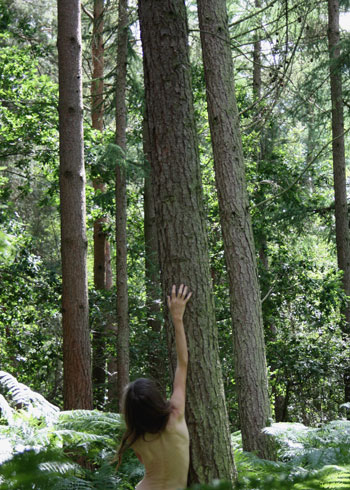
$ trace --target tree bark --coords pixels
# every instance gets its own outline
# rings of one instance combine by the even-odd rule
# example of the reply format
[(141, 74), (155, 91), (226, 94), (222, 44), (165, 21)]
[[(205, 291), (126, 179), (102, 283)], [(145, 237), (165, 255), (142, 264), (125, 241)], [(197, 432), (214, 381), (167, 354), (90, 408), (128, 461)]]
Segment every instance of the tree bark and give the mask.
[[(104, 85), (104, 50), (103, 39), (104, 17), (104, 0), (94, 0), (93, 28), (92, 45), (92, 64), (93, 70), (91, 88), (91, 111), (92, 127), (99, 131), (103, 132), (104, 114), (104, 101), (103, 97)], [(111, 283), (108, 279), (111, 275), (108, 270), (111, 268), (110, 261), (110, 246), (104, 228), (106, 221), (106, 217), (100, 217), (94, 223), (94, 285), (97, 290), (111, 289)], [(93, 352), (92, 373), (94, 393), (94, 404), (96, 408), (102, 408), (104, 404), (105, 394), (106, 372), (106, 358), (105, 339), (106, 331), (102, 322), (94, 326), (92, 345), (93, 345)], [(93, 182), (95, 192), (105, 192), (106, 186), (100, 179), (96, 178)]]
[(103, 92), (104, 90), (104, 48), (103, 39), (104, 17), (104, 0), (94, 0), (93, 32), (92, 41), (92, 68), (93, 66), (91, 89), (91, 109), (92, 127), (103, 132), (104, 106)]
[[(159, 258), (164, 303), (172, 284), (186, 283), (194, 293), (186, 311), (184, 322), (188, 337), (189, 361), (186, 415), (191, 441), (189, 482), (210, 482), (215, 478), (233, 480), (235, 472), (230, 440), (221, 369), (218, 351), (218, 342), (211, 282), (202, 190), (192, 96), (190, 67), (187, 40), (188, 31), (185, 6), (182, 0), (169, 0), (160, 2), (155, 0), (139, 0), (139, 11), (144, 59), (145, 82), (153, 177), (153, 188), (159, 245)], [(169, 328), (169, 342), (173, 347), (174, 332)]]
[[(344, 136), (344, 124), (341, 71), (336, 65), (336, 63), (340, 55), (339, 12), (339, 0), (328, 0), (328, 39), (330, 63), (330, 80), (332, 111), (332, 135), (333, 141), (332, 145), (333, 163), (335, 209), (336, 241), (338, 265), (339, 269), (343, 271), (342, 285), (346, 295), (350, 297), (350, 249), (349, 220), (347, 206), (346, 183), (346, 170)], [(345, 319), (342, 326), (342, 329), (345, 341), (348, 342), (350, 331), (350, 305), (348, 301), (343, 310)], [(350, 366), (346, 365), (344, 371), (345, 402), (350, 402)]]
[(61, 225), (62, 283), (63, 360), (64, 364), (64, 409), (92, 409), (92, 393), (88, 312), (87, 270), (86, 264), (87, 252), (87, 242), (85, 224), (85, 177), (83, 147), (83, 114), (82, 91), (80, 11), (80, 2), (76, 0), (58, 0), (58, 52), (59, 74), (59, 122), (60, 144), (60, 191)]
[(116, 245), (117, 251), (116, 268), (117, 304), (117, 388), (119, 405), (121, 409), (122, 395), (125, 387), (129, 381), (129, 335), (128, 312), (127, 267), (127, 242), (126, 227), (127, 213), (125, 163), (126, 141), (126, 90), (128, 23), (128, 5), (127, 0), (119, 0), (118, 11), (117, 67), (116, 80), (116, 144), (121, 148), (124, 153), (124, 157), (117, 163), (115, 172), (116, 178)]
[(238, 396), (240, 422), (244, 450), (257, 452), (260, 457), (269, 458), (273, 456), (272, 445), (262, 429), (270, 423), (270, 405), (268, 391), (266, 359), (261, 303), (254, 244), (246, 185), (245, 172), (233, 81), (233, 70), (225, 0), (198, 0), (198, 11), (207, 94), (208, 111), (214, 158), (214, 162), (220, 217), (230, 290), (230, 304), (233, 327), (235, 374)]
[(154, 199), (152, 189), (152, 179), (151, 152), (148, 129), (146, 110), (143, 122), (143, 148), (145, 159), (144, 200), (144, 227), (145, 249), (145, 271), (146, 293), (146, 307), (148, 324), (152, 333), (151, 342), (147, 344), (148, 352), (149, 374), (158, 384), (162, 392), (166, 393), (166, 374), (164, 371), (165, 358), (161, 333), (162, 329), (161, 310), (160, 306), (161, 290), (156, 220)]

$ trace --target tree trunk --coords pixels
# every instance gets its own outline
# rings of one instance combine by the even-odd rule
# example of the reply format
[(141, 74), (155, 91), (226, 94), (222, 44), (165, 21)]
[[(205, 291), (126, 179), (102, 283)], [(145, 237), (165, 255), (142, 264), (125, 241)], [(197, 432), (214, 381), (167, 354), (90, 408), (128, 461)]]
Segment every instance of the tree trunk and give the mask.
[(93, 70), (91, 88), (91, 103), (92, 107), (91, 109), (92, 127), (103, 132), (104, 104), (103, 94), (104, 88), (104, 50), (103, 39), (104, 17), (104, 0), (94, 0), (93, 32), (92, 41), (92, 66)]
[(80, 11), (80, 2), (76, 0), (58, 0), (58, 52), (59, 74), (59, 122), (60, 144), (60, 191), (61, 225), (62, 281), (63, 360), (64, 364), (64, 409), (92, 409), (92, 397), (88, 311), (87, 269), (86, 265), (87, 251), (87, 242), (85, 224), (85, 177), (83, 147), (83, 114), (82, 91)]
[[(92, 41), (92, 64), (93, 68), (91, 88), (91, 111), (92, 127), (99, 131), (103, 132), (104, 104), (103, 94), (104, 88), (104, 53), (103, 38), (104, 16), (104, 0), (94, 0), (93, 32)], [(94, 325), (93, 340), (93, 352), (92, 373), (94, 393), (94, 403), (95, 407), (100, 409), (104, 406), (106, 375), (106, 359), (105, 338), (106, 332), (102, 322)], [(106, 217), (100, 217), (94, 223), (94, 285), (97, 290), (101, 290), (110, 289), (111, 285), (107, 278), (111, 276), (107, 271), (110, 266), (110, 246), (105, 233), (104, 228), (106, 221)], [(95, 192), (105, 192), (105, 184), (99, 179), (94, 179), (93, 184)]]
[[(104, 0), (94, 0), (93, 34), (92, 41), (92, 64), (93, 68), (91, 88), (91, 111), (92, 127), (97, 130), (103, 132), (104, 103), (103, 98), (104, 82), (103, 78), (104, 74), (104, 61), (103, 32), (104, 18), (103, 20)], [(94, 224), (94, 284), (97, 289), (105, 289), (106, 285), (106, 237), (103, 230), (104, 218), (99, 218)], [(105, 191), (105, 184), (99, 179), (95, 179), (93, 183), (95, 191)]]
[[(334, 185), (335, 207), (336, 240), (338, 264), (339, 269), (343, 271), (343, 277), (342, 281), (344, 292), (347, 296), (350, 296), (350, 249), (349, 220), (347, 206), (346, 183), (346, 170), (344, 136), (344, 119), (343, 110), (341, 73), (336, 63), (340, 55), (339, 14), (339, 0), (328, 0), (328, 35), (330, 66), (330, 79), (332, 110), (332, 135), (333, 141), (332, 145)], [(343, 310), (344, 318), (342, 328), (345, 342), (348, 342), (350, 331), (350, 305), (348, 301)], [(348, 364), (344, 369), (345, 402), (350, 402), (350, 367)]]
[[(253, 59), (253, 95), (255, 102), (259, 101), (261, 97), (261, 42), (259, 38), (259, 30), (254, 33), (255, 38), (254, 42)], [(261, 6), (261, 0), (255, 0), (255, 7), (259, 9)]]
[(145, 271), (146, 293), (146, 307), (148, 324), (152, 333), (151, 342), (147, 344), (148, 352), (149, 374), (158, 384), (162, 392), (166, 393), (166, 374), (164, 371), (164, 365), (166, 364), (161, 333), (162, 329), (161, 310), (160, 306), (161, 290), (159, 265), (157, 232), (154, 200), (152, 190), (152, 168), (150, 164), (151, 158), (151, 153), (148, 130), (147, 116), (145, 115), (143, 123), (143, 148), (145, 160), (144, 197), (144, 226), (145, 248)]
[[(189, 482), (210, 482), (215, 478), (233, 480), (235, 472), (230, 440), (221, 369), (218, 351), (218, 342), (211, 282), (202, 190), (191, 87), (191, 76), (187, 40), (187, 23), (185, 6), (182, 0), (169, 0), (161, 2), (154, 0), (139, 0), (139, 10), (144, 61), (146, 98), (150, 139), (154, 197), (159, 245), (159, 258), (164, 302), (172, 284), (186, 283), (194, 293), (185, 313), (185, 329), (188, 335), (189, 363), (186, 415), (191, 441)], [(169, 330), (169, 341), (173, 341), (173, 329)]]
[(207, 94), (209, 121), (212, 139), (217, 190), (221, 223), (230, 290), (230, 304), (233, 327), (235, 376), (237, 386), (240, 420), (244, 450), (257, 452), (260, 457), (269, 458), (273, 456), (272, 445), (262, 431), (270, 422), (270, 405), (268, 393), (267, 372), (260, 292), (259, 288), (253, 235), (246, 187), (245, 172), (233, 81), (233, 70), (225, 0), (198, 0), (198, 10)]
[(116, 166), (116, 242), (117, 254), (116, 265), (117, 269), (116, 274), (117, 298), (117, 389), (120, 408), (124, 388), (129, 381), (129, 336), (128, 313), (127, 267), (127, 247), (126, 224), (126, 208), (127, 204), (126, 197), (125, 156), (126, 148), (126, 84), (127, 66), (128, 10), (127, 0), (119, 0), (118, 15), (117, 63), (116, 84), (116, 144), (121, 148), (124, 153), (124, 157), (120, 159)]
[[(262, 122), (261, 108), (259, 104), (262, 92), (261, 87), (262, 80), (261, 75), (262, 58), (261, 42), (259, 38), (259, 29), (255, 33), (253, 56), (253, 97), (256, 104), (257, 115), (256, 118), (256, 126), (260, 132), (258, 145), (255, 154), (257, 173), (261, 166), (261, 162), (268, 157), (266, 150), (266, 141), (269, 140), (270, 150), (271, 154), (273, 146), (273, 139), (267, 139), (266, 131)], [(263, 215), (262, 222), (259, 228), (259, 232), (255, 236), (255, 242), (257, 243), (260, 266), (263, 272), (260, 278), (260, 288), (262, 297), (265, 297), (271, 286), (269, 279), (269, 263), (267, 251), (268, 250)], [(280, 417), (286, 413), (286, 398), (278, 393), (274, 383), (271, 383), (271, 391), (274, 402), (274, 412), (275, 420), (279, 422), (283, 421)], [(255, 196), (257, 202), (263, 202), (266, 198), (263, 186)], [(275, 326), (270, 326), (270, 336), (277, 340), (276, 336), (277, 332)], [(255, 0), (255, 7), (261, 9), (261, 0)], [(273, 374), (269, 380), (273, 382)], [(271, 371), (274, 371), (273, 364)]]

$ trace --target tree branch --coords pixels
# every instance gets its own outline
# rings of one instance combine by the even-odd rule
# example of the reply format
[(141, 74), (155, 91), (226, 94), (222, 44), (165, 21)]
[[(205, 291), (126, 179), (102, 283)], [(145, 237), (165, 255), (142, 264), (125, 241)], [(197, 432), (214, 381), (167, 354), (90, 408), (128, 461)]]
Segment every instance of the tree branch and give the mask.
[(81, 7), (85, 14), (92, 20), (94, 20), (94, 17), (92, 13), (86, 9), (86, 8), (83, 3), (81, 3)]
[(278, 1), (276, 0), (272, 0), (269, 4), (257, 11), (251, 13), (245, 17), (238, 20), (229, 24), (229, 27), (232, 27), (239, 24), (256, 16), (263, 12), (272, 6)]
[(264, 204), (269, 203), (276, 199), (282, 195), (290, 190), (295, 184), (299, 182), (299, 181), (318, 158), (328, 146), (339, 138), (343, 136), (349, 132), (350, 131), (350, 127), (340, 135), (337, 136), (326, 143), (316, 155), (306, 166), (302, 172), (299, 175), (287, 188), (276, 194), (276, 195), (266, 199), (252, 206), (253, 208), (262, 206)]

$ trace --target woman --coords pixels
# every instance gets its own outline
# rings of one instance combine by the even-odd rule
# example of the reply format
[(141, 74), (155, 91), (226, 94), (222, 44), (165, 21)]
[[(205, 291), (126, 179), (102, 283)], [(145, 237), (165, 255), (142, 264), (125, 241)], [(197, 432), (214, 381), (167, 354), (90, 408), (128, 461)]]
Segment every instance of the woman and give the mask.
[(174, 380), (173, 392), (169, 401), (164, 399), (154, 383), (150, 380), (142, 378), (130, 383), (126, 389), (124, 396), (124, 406), (123, 410), (127, 429), (123, 437), (119, 453), (119, 465), (121, 460), (122, 454), (127, 447), (132, 447), (138, 458), (145, 467), (145, 475), (143, 479), (137, 486), (136, 490), (174, 490), (186, 488), (189, 463), (189, 436), (185, 418), (185, 400), (188, 357), (187, 345), (183, 322), (183, 316), (186, 305), (192, 294), (187, 287), (181, 284), (177, 293), (175, 284), (168, 299), (168, 304), (174, 326), (177, 357), (177, 365)]

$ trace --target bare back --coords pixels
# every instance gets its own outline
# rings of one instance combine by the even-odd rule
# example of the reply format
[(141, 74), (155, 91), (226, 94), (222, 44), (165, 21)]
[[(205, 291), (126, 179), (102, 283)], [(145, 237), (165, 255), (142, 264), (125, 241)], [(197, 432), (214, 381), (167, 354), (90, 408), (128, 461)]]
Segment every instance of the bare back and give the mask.
[(137, 485), (136, 490), (177, 490), (186, 488), (189, 465), (189, 434), (185, 418), (186, 382), (188, 359), (187, 343), (183, 323), (183, 316), (186, 305), (192, 294), (187, 287), (181, 284), (177, 293), (175, 285), (173, 285), (171, 294), (168, 298), (168, 304), (174, 326), (177, 357), (177, 364), (175, 372), (173, 392), (169, 403), (172, 408), (166, 428), (158, 434), (145, 434), (145, 437), (141, 437), (131, 446), (145, 467), (145, 478)]
[(160, 434), (146, 434), (144, 438), (140, 437), (132, 446), (135, 452), (145, 466), (145, 475), (143, 479), (136, 487), (137, 490), (175, 490), (182, 489), (187, 487), (187, 479), (189, 464), (189, 434), (184, 416), (179, 417), (172, 413), (165, 429)]

